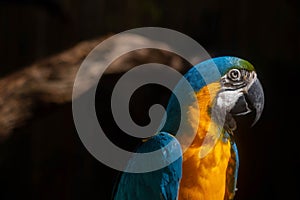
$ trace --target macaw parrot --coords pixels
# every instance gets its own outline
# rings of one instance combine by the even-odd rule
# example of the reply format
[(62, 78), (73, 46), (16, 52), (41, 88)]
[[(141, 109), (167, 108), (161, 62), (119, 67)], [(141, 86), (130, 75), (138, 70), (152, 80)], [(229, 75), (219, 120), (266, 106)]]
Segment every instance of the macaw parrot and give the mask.
[[(194, 115), (193, 107), (187, 105), (183, 111), (189, 116), (190, 120), (180, 119), (180, 109), (178, 103), (172, 95), (166, 108), (167, 118), (163, 127), (158, 133), (148, 139), (137, 148), (136, 152), (150, 152), (159, 149), (165, 149), (161, 155), (161, 162), (171, 160), (173, 154), (180, 149), (180, 144), (175, 137), (180, 122), (192, 126), (195, 136), (191, 144), (182, 154), (178, 159), (161, 169), (145, 173), (132, 173), (124, 172), (121, 176), (117, 184), (113, 195), (113, 199), (118, 200), (173, 200), (177, 199), (182, 200), (186, 199), (191, 200), (214, 200), (233, 199), (235, 195), (236, 190), (239, 162), (237, 147), (234, 138), (234, 132), (237, 126), (236, 116), (246, 115), (251, 112), (255, 113), (254, 123), (258, 120), (262, 112), (264, 101), (263, 91), (254, 68), (249, 62), (236, 57), (226, 56), (209, 59), (200, 63), (191, 68), (184, 76), (192, 87), (196, 95), (199, 106), (199, 110), (200, 115)], [(208, 82), (204, 81), (198, 70), (203, 67), (209, 75), (211, 67), (212, 61), (222, 76), (215, 80), (213, 79)], [(198, 127), (193, 126), (193, 119), (200, 118)], [(205, 156), (200, 156), (204, 149), (210, 149)], [(134, 163), (134, 157), (129, 160), (129, 164)], [(166, 149), (166, 145), (171, 142), (174, 143)], [(225, 117), (223, 124), (219, 118)], [(208, 141), (203, 141), (209, 134)]]

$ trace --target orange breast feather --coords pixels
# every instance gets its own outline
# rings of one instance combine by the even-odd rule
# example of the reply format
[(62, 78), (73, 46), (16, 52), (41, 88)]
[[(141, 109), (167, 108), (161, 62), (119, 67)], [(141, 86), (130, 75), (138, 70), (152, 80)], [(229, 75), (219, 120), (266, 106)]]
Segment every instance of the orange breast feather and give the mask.
[[(195, 117), (200, 117), (200, 122), (198, 128), (195, 127), (197, 134), (191, 146), (183, 153), (183, 174), (179, 191), (179, 200), (223, 200), (224, 198), (226, 186), (226, 171), (230, 155), (230, 142), (223, 139), (223, 129), (211, 120), (209, 113), (210, 106), (212, 105), (212, 101), (220, 88), (219, 83), (212, 83), (200, 90), (197, 94), (197, 96), (200, 108), (200, 116), (193, 116)], [(191, 107), (188, 112), (192, 117), (195, 109)], [(193, 123), (192, 119), (189, 123)]]

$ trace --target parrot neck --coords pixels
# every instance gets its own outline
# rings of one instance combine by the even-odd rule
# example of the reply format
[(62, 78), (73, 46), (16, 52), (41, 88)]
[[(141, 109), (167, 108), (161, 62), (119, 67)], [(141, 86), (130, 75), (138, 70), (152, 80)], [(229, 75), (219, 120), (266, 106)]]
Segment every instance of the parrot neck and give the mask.
[[(200, 122), (198, 126), (194, 128), (197, 133), (190, 147), (183, 153), (183, 174), (180, 186), (179, 199), (198, 199), (223, 199), (225, 193), (226, 171), (230, 154), (230, 143), (228, 134), (224, 134), (225, 130), (212, 120), (210, 114), (211, 105), (213, 100), (220, 88), (220, 83), (212, 83), (201, 89), (197, 94), (200, 109)], [(189, 111), (192, 115), (197, 112), (191, 106)], [(196, 115), (193, 117), (199, 117)]]
[[(188, 108), (189, 115), (190, 115), (192, 120), (190, 120), (191, 126), (196, 134), (196, 135), (192, 144), (191, 147), (199, 147), (204, 148), (204, 146), (208, 147), (208, 145), (213, 145), (224, 133), (223, 125), (221, 125), (212, 119), (211, 112), (213, 106), (214, 100), (217, 94), (221, 87), (219, 82), (215, 82), (203, 87), (200, 91), (196, 93), (197, 99), (199, 103), (199, 112), (198, 110), (199, 115), (198, 116), (196, 108), (192, 106)], [(199, 125), (193, 125), (193, 122), (198, 122), (199, 120)]]

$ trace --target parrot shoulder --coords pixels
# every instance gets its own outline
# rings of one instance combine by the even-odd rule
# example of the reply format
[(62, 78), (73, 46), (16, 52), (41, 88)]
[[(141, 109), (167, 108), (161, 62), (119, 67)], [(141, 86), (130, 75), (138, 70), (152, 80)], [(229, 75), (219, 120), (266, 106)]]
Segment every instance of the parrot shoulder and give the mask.
[[(147, 140), (137, 148), (136, 153), (149, 153), (155, 151), (159, 151), (153, 159), (144, 160), (141, 166), (146, 166), (147, 168), (150, 166), (156, 167), (154, 166), (159, 162), (165, 166), (165, 167), (156, 170), (143, 173), (133, 173), (125, 172), (122, 174), (115, 193), (114, 198), (116, 200), (122, 199), (123, 200), (134, 200), (143, 199), (147, 200), (154, 199), (166, 199), (175, 200), (178, 194), (179, 184), (182, 174), (182, 158), (181, 156), (174, 161), (174, 156), (178, 155), (179, 152), (182, 156), (180, 144), (175, 137), (165, 132), (161, 132)], [(136, 162), (135, 155), (129, 161), (128, 167), (135, 167), (134, 165), (138, 164), (140, 168), (140, 164)]]

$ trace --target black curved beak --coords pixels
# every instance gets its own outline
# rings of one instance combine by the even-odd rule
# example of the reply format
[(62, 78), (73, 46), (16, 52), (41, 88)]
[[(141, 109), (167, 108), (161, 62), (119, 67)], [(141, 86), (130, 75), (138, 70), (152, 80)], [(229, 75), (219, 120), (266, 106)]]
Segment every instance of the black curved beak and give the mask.
[(264, 104), (264, 96), (263, 89), (258, 79), (255, 79), (255, 80), (247, 91), (245, 91), (243, 95), (238, 99), (235, 105), (230, 112), (233, 116), (245, 115), (251, 112), (255, 111), (255, 117), (252, 126), (257, 122), (260, 117), (263, 110)]

